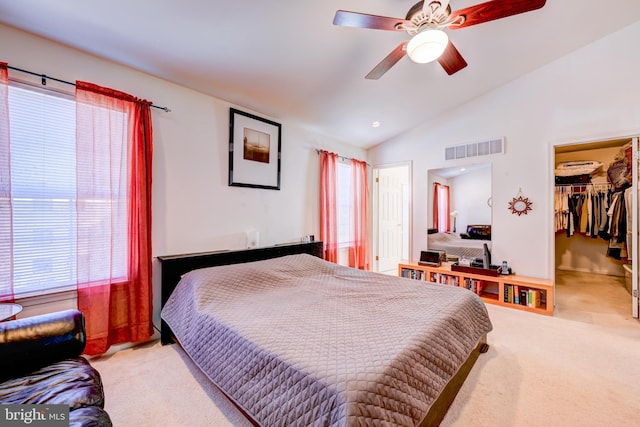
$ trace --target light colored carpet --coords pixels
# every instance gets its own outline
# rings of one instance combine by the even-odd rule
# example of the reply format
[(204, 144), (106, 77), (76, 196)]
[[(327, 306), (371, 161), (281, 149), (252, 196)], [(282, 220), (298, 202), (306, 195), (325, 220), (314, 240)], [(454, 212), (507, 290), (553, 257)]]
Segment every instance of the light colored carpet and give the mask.
[(495, 329), (489, 336), (490, 351), (479, 359), (447, 415), (443, 425), (452, 426), (636, 426), (640, 402), (640, 323), (622, 335), (608, 328), (555, 317), (541, 316), (500, 307), (488, 306)]
[(570, 271), (556, 270), (556, 305), (555, 316), (587, 323), (610, 326), (615, 329), (625, 329), (627, 324), (634, 324), (631, 307), (631, 294), (625, 289), (625, 278), (621, 277)]
[(176, 345), (163, 346), (156, 340), (153, 344), (118, 351), (112, 355), (91, 360), (92, 365), (101, 373), (105, 392), (105, 408), (116, 427), (123, 426), (131, 427), (146, 426), (154, 427), (203, 426), (221, 427), (228, 426), (247, 426), (251, 425), (217, 388), (208, 383), (204, 376)]
[[(596, 325), (558, 317), (548, 317), (496, 306), (487, 306), (495, 329), (489, 335), (490, 350), (479, 358), (444, 420), (443, 426), (636, 426), (640, 407), (640, 324), (636, 319), (627, 323), (623, 334), (618, 328)], [(124, 350), (92, 361), (103, 377), (106, 397), (106, 407), (116, 426), (241, 426), (248, 425), (241, 415), (218, 390), (203, 381), (202, 375), (175, 345), (163, 346), (155, 343), (147, 346)]]

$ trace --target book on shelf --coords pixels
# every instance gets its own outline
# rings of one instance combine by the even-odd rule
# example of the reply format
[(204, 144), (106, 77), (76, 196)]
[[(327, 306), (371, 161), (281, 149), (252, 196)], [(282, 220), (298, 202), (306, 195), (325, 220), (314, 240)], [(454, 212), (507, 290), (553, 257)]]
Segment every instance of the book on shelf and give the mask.
[(540, 290), (532, 289), (529, 290), (528, 301), (528, 306), (534, 308), (540, 308), (541, 304), (541, 294)]
[(525, 306), (529, 305), (528, 304), (527, 299), (528, 301), (528, 292), (526, 289), (522, 289), (518, 292), (520, 293), (519, 304)]
[(465, 278), (465, 288), (473, 292), (475, 292), (476, 286), (476, 281), (473, 279), (469, 278)]
[[(464, 280), (464, 284), (463, 286), (467, 289), (478, 295), (481, 295), (483, 291), (484, 287), (484, 281), (476, 279), (469, 278), (465, 278)], [(457, 277), (455, 277), (454, 285), (459, 286), (459, 282)]]
[(504, 284), (504, 289), (503, 300), (505, 303), (509, 303), (526, 306), (532, 308), (541, 308), (543, 303), (541, 298), (544, 296), (543, 291), (536, 289), (521, 289), (518, 285)]
[(415, 279), (417, 278), (417, 274), (416, 270), (405, 268), (403, 268), (401, 272), (401, 276), (406, 278)]
[(483, 293), (484, 287), (484, 281), (478, 279), (475, 292), (477, 295), (481, 295)]

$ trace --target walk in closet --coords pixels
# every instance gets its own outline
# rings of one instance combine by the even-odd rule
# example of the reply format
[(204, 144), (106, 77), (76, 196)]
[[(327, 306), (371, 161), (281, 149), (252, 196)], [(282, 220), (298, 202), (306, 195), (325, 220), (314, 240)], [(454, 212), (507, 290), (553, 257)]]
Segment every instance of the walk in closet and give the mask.
[[(633, 198), (633, 138), (622, 139), (555, 147), (554, 223), (555, 239), (556, 293), (558, 301), (572, 301), (577, 311), (586, 313), (606, 309), (631, 314), (633, 249), (632, 234), (634, 213)], [(562, 311), (562, 303), (558, 308)]]

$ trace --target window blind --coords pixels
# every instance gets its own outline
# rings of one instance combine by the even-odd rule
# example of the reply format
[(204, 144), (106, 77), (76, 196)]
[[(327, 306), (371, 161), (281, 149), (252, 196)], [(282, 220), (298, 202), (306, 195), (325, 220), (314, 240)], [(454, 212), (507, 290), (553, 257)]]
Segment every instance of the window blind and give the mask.
[(75, 100), (10, 85), (9, 90), (12, 213), (14, 262), (13, 277), (14, 294), (18, 297), (75, 287), (75, 214)]
[[(95, 171), (95, 182), (81, 184), (95, 189), (98, 196), (83, 199), (83, 212), (91, 214), (92, 239), (78, 248), (77, 230), (76, 133), (76, 105), (74, 97), (10, 84), (9, 94), (11, 181), (13, 244), (13, 291), (16, 298), (74, 289), (78, 279), (76, 263), (78, 253), (90, 253), (92, 277), (113, 278), (112, 271), (124, 278), (126, 274), (127, 231), (126, 220), (126, 203), (114, 213), (113, 193), (108, 190), (111, 185), (108, 175)], [(107, 126), (116, 124), (126, 130), (126, 118), (120, 113)], [(105, 251), (117, 252), (115, 266), (110, 257), (103, 256)], [(126, 177), (123, 190), (117, 196), (126, 198)], [(115, 236), (117, 243), (114, 247), (111, 243)], [(106, 150), (113, 148), (106, 141)], [(115, 149), (126, 149), (126, 145)]]

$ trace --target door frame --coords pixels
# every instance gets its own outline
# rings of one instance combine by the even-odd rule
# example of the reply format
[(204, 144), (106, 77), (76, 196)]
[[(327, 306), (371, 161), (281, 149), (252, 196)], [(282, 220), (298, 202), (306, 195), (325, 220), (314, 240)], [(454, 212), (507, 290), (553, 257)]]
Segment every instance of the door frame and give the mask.
[(640, 257), (638, 252), (639, 246), (638, 237), (640, 214), (638, 207), (638, 188), (639, 178), (638, 173), (639, 151), (639, 139), (637, 136), (632, 138), (632, 207), (634, 215), (632, 225), (632, 312), (632, 316), (637, 319), (640, 318), (640, 301), (638, 297), (639, 291), (638, 275), (639, 271)]
[[(632, 316), (637, 319), (640, 315), (639, 310), (639, 301), (638, 296), (640, 256), (638, 253), (638, 236), (640, 216), (638, 209), (638, 187), (639, 189), (638, 162), (639, 154), (637, 150), (639, 137), (640, 132), (629, 135), (612, 135), (608, 137), (595, 137), (591, 139), (587, 138), (579, 141), (573, 140), (561, 142), (555, 142), (549, 145), (549, 174), (550, 190), (549, 194), (550, 218), (550, 230), (548, 247), (549, 249), (549, 265), (551, 272), (550, 276), (553, 280), (554, 292), (554, 299), (556, 294), (555, 289), (556, 256), (555, 233), (554, 227), (555, 219), (555, 168), (556, 148), (574, 145), (597, 144), (602, 142), (627, 139), (632, 141), (633, 159), (634, 159), (632, 172), (633, 176), (632, 185), (632, 207), (635, 213), (632, 224), (632, 252), (635, 258), (632, 262), (632, 293), (631, 300)], [(556, 305), (555, 299), (552, 305)]]
[(373, 167), (373, 181), (372, 186), (373, 190), (372, 205), (373, 216), (372, 227), (373, 234), (372, 243), (372, 256), (371, 263), (373, 271), (379, 272), (378, 255), (380, 253), (379, 246), (379, 187), (378, 182), (379, 172), (381, 169), (402, 168), (407, 168), (408, 178), (408, 199), (407, 203), (408, 215), (407, 221), (408, 237), (405, 248), (408, 254), (409, 260), (412, 259), (413, 225), (413, 179), (412, 160), (392, 163), (387, 164), (377, 165)]

